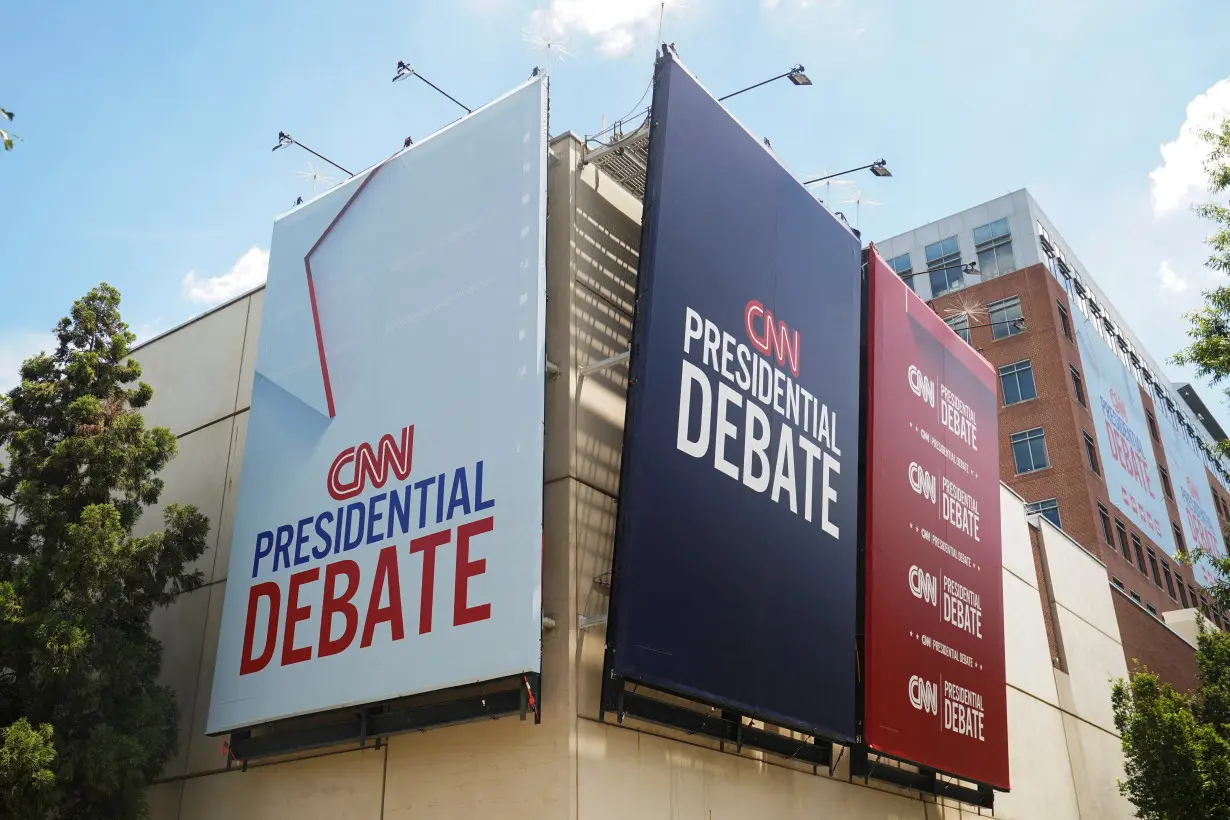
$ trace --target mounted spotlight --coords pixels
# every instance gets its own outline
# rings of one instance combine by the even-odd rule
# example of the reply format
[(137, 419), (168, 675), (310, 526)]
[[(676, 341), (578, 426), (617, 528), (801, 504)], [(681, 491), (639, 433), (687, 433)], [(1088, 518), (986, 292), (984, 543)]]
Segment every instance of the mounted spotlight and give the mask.
[(270, 150), (275, 151), (292, 145), (296, 145), (353, 178), (354, 174), (330, 159), (317, 152), (298, 141), (285, 132), (279, 130), (278, 139), (278, 143)]
[(893, 175), (886, 166), (885, 160), (881, 159), (871, 164), (870, 170), (876, 177), (890, 177)]
[(797, 64), (788, 71), (782, 74), (778, 75), (718, 98), (719, 101), (724, 101), (733, 97), (744, 93), (780, 79), (788, 78), (794, 86), (809, 86), (813, 84), (804, 72), (804, 68), (801, 64)]
[(395, 76), (392, 78), (392, 82), (398, 82), (413, 76), (421, 81), (469, 113), (473, 113), (472, 109), (462, 103), (454, 97), (443, 90), (428, 80), (420, 73), (404, 61), (399, 60), (397, 64)]
[(883, 159), (879, 159), (872, 163), (832, 174), (829, 174), (805, 181), (801, 184), (808, 185), (863, 170), (870, 169), (873, 174), (878, 177), (891, 177), (892, 174), (886, 166), (886, 161)]

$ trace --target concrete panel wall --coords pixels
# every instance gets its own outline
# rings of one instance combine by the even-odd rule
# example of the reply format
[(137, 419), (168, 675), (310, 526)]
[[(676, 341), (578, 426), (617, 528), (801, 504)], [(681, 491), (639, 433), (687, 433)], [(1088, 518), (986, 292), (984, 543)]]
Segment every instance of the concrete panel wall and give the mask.
[[(543, 633), (542, 725), (513, 718), (392, 737), (378, 749), (318, 751), (250, 767), (226, 770), (222, 739), (204, 736), (247, 425), (247, 414), (263, 293), (259, 291), (158, 339), (136, 352), (159, 394), (148, 418), (179, 433), (182, 456), (168, 472), (165, 500), (195, 503), (212, 518), (211, 553), (199, 563), (207, 585), (154, 616), (154, 630), (166, 647), (162, 680), (176, 690), (183, 711), (180, 749), (150, 793), (152, 816), (158, 820), (205, 817), (504, 818), (789, 818), (834, 817), (936, 820), (978, 816), (978, 811), (891, 787), (849, 780), (848, 752), (841, 755), (834, 775), (760, 753), (735, 751), (653, 725), (599, 723), (598, 715), (627, 375), (625, 363), (580, 377), (583, 368), (629, 350), (641, 204), (592, 167), (581, 166), (580, 143), (567, 136), (555, 141), (549, 175), (547, 358), (560, 369), (547, 383), (543, 611), (556, 625)], [(1020, 498), (1003, 490), (1004, 585), (1007, 620), (1012, 793), (998, 796), (996, 816), (1014, 818), (1127, 817), (1114, 793), (1113, 776), (1120, 762), (1093, 679), (1113, 669), (1117, 633), (1098, 603), (1079, 600), (1090, 592), (1061, 584), (1068, 652), (1084, 658), (1061, 687), (1052, 672), (1030, 535)], [(1053, 537), (1047, 551), (1064, 573), (1087, 573), (1090, 568), (1065, 552), (1077, 545)], [(142, 526), (156, 527), (157, 514), (149, 514)]]

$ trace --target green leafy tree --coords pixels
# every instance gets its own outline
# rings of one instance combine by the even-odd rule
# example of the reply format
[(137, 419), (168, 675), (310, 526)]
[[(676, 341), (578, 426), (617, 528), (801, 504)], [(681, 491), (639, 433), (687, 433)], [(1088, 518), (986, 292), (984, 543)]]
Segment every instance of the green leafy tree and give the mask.
[[(22, 139), (4, 128), (0, 127), (0, 145), (5, 150), (12, 150), (14, 146), (14, 141)], [(11, 122), (15, 117), (12, 113), (0, 107), (0, 119)]]
[(0, 818), (135, 818), (145, 815), (145, 789), (175, 750), (179, 714), (172, 691), (157, 684), (162, 646), (150, 635), (150, 612), (202, 584), (201, 574), (184, 568), (204, 552), (209, 521), (192, 506), (167, 505), (163, 532), (137, 537), (130, 534), (144, 507), (156, 503), (164, 487), (157, 474), (176, 453), (176, 438), (165, 428), (145, 429), (140, 411), (154, 394), (128, 353), (135, 338), (121, 318), (119, 292), (105, 283), (90, 291), (55, 328), (56, 348), (24, 362), (19, 385), (0, 400), (0, 505)]
[(1115, 724), (1120, 733), (1125, 762), (1125, 778), (1119, 782), (1120, 792), (1135, 806), (1140, 820), (1230, 820), (1230, 634), (1202, 629), (1198, 639), (1197, 659), (1200, 688), (1194, 693), (1179, 693), (1148, 670), (1132, 674), (1129, 680), (1116, 680), (1112, 695)]
[[(1192, 342), (1173, 357), (1176, 364), (1193, 366), (1199, 375), (1221, 385), (1230, 374), (1230, 283), (1206, 292), (1204, 306), (1186, 315), (1189, 325), (1187, 332)], [(1219, 202), (1216, 198), (1224, 196), (1230, 189), (1230, 118), (1226, 118), (1217, 128), (1204, 131), (1201, 135), (1211, 148), (1205, 166), (1213, 201), (1196, 206), (1196, 212), (1213, 223), (1214, 229), (1206, 240), (1211, 250), (1205, 265), (1215, 271), (1230, 275), (1230, 202)], [(1222, 441), (1217, 446), (1223, 455), (1230, 456), (1230, 441)]]

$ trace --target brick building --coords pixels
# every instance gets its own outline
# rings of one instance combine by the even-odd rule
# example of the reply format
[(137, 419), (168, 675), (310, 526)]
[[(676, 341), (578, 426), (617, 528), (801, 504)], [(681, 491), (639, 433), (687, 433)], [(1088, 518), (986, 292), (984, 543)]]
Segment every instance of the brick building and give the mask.
[[(999, 416), (1001, 480), (1028, 501), (1031, 510), (1053, 522), (1105, 565), (1129, 662), (1139, 661), (1185, 689), (1195, 684), (1192, 652), (1197, 609), (1219, 627), (1230, 624), (1207, 598), (1197, 572), (1177, 559), (1187, 547), (1190, 526), (1178, 499), (1205, 493), (1179, 486), (1186, 465), (1195, 463), (1210, 492), (1209, 532), (1216, 532), (1217, 547), (1230, 513), (1225, 467), (1209, 456), (1208, 446), (1219, 429), (1190, 385), (1174, 386), (1114, 309), (1027, 191), (1021, 190), (876, 244), (881, 254), (920, 296), (999, 371), (1001, 408)], [(1106, 344), (1131, 378), (1145, 416), (1138, 442), (1154, 462), (1138, 469), (1158, 514), (1148, 518), (1157, 525), (1152, 536), (1136, 523), (1122, 490), (1109, 478), (1105, 440), (1114, 431), (1099, 430), (1091, 379), (1098, 379), (1099, 364), (1086, 361), (1092, 344)], [(1171, 435), (1168, 457), (1163, 428), (1183, 433)], [(1078, 337), (1085, 328), (1085, 355)], [(1185, 464), (1171, 465), (1181, 455)]]

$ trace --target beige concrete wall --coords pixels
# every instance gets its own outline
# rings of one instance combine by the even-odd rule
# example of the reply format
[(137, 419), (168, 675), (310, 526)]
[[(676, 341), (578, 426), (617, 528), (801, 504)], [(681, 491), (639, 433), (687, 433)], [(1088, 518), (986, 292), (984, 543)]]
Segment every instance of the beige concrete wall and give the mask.
[[(549, 175), (547, 358), (561, 369), (547, 384), (543, 610), (557, 625), (544, 633), (542, 724), (505, 719), (393, 737), (378, 748), (329, 750), (226, 770), (222, 739), (204, 735), (245, 437), (263, 291), (254, 292), (144, 346), (135, 353), (158, 394), (146, 417), (180, 435), (180, 457), (167, 469), (165, 501), (195, 502), (214, 522), (209, 551), (198, 563), (207, 585), (155, 614), (152, 627), (165, 646), (162, 680), (176, 691), (182, 711), (179, 752), (149, 793), (154, 820), (227, 817), (366, 818), (696, 818), (700, 820), (833, 817), (930, 820), (978, 815), (977, 811), (887, 786), (849, 780), (848, 753), (842, 752), (834, 775), (757, 752), (735, 753), (716, 744), (629, 719), (623, 727), (598, 721), (598, 703), (614, 531), (627, 372), (623, 364), (580, 379), (579, 369), (629, 349), (641, 203), (592, 167), (579, 167), (580, 144), (568, 137), (555, 141)], [(1124, 671), (1114, 618), (1104, 581), (1085, 586), (1095, 568), (1084, 551), (1057, 532), (1044, 532), (1068, 655), (1075, 660), (1066, 676), (1051, 665), (1027, 521), (1019, 498), (1003, 490), (1003, 537), (1012, 794), (997, 796), (996, 816), (1011, 818), (1096, 818), (1130, 816), (1113, 790), (1121, 759), (1108, 717), (1106, 676)], [(146, 531), (159, 525), (156, 509), (140, 522)]]

